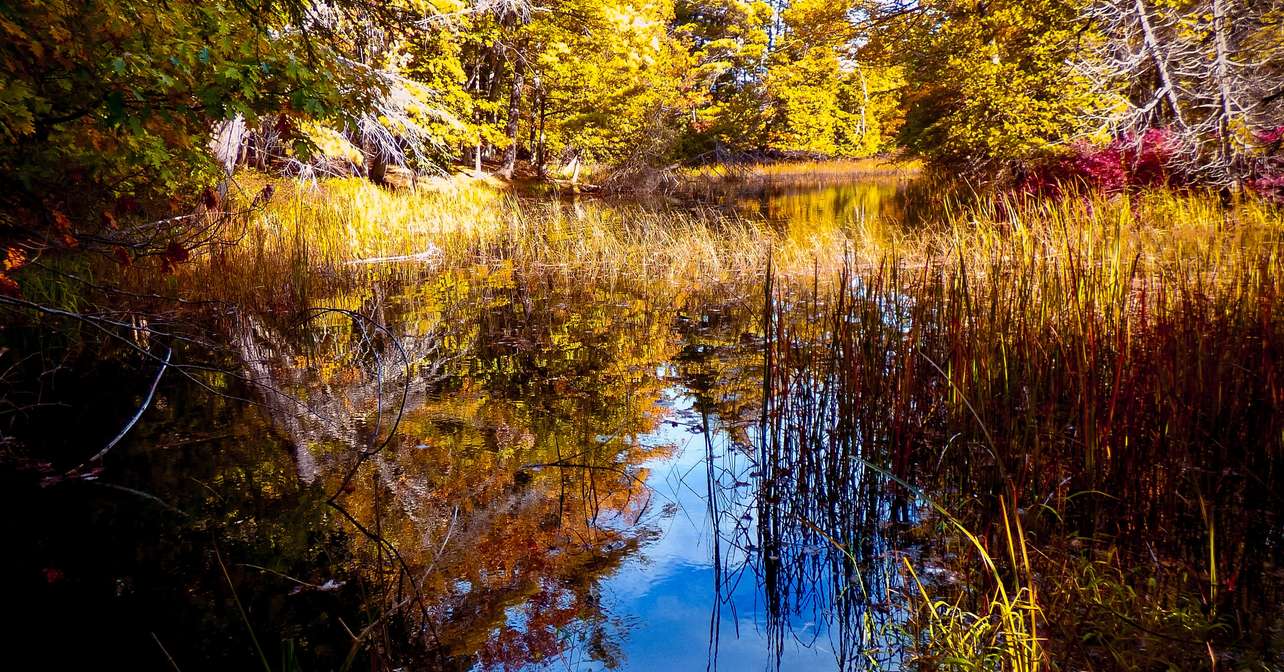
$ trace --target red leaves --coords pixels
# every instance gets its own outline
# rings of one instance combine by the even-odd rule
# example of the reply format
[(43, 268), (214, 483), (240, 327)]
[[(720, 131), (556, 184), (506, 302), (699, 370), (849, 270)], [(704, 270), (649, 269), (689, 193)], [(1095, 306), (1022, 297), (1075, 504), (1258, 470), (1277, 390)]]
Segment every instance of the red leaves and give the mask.
[(1265, 145), (1277, 146), (1284, 141), (1284, 125), (1271, 128), (1259, 130), (1255, 134), (1259, 142)]
[(166, 273), (172, 272), (178, 264), (188, 261), (190, 258), (190, 252), (177, 241), (171, 241), (161, 255), (163, 268)]
[(1060, 193), (1064, 185), (1085, 185), (1108, 192), (1119, 192), (1136, 188), (1166, 186), (1177, 186), (1181, 179), (1169, 168), (1176, 150), (1176, 142), (1170, 130), (1152, 127), (1140, 135), (1127, 134), (1104, 146), (1082, 143), (1074, 145), (1070, 154), (1056, 159), (1037, 167), (1022, 180), (1019, 186), (1025, 193), (1055, 195)]
[(207, 210), (216, 210), (219, 206), (219, 198), (217, 193), (211, 188), (207, 186), (202, 192), (201, 197), (201, 202)]
[(1266, 175), (1248, 181), (1247, 185), (1255, 192), (1263, 196), (1278, 202), (1284, 202), (1284, 172)]

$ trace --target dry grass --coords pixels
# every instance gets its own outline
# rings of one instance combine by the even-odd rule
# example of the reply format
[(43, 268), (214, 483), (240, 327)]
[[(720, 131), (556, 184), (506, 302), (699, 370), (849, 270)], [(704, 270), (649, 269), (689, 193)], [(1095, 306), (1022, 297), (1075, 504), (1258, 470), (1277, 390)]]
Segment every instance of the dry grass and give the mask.
[(861, 159), (843, 159), (820, 161), (762, 163), (741, 165), (717, 165), (703, 166), (691, 169), (685, 175), (688, 179), (711, 181), (731, 180), (742, 182), (770, 181), (775, 182), (798, 182), (811, 183), (833, 181), (847, 182), (870, 177), (913, 177), (922, 170), (918, 161), (905, 161), (892, 158), (872, 157)]
[(1164, 274), (1197, 263), (1199, 273), (1218, 278), (1246, 252), (1272, 243), (1284, 228), (1284, 218), (1269, 205), (1251, 200), (1228, 212), (1212, 195), (1163, 192), (1129, 197), (1103, 195), (1029, 202), (990, 200), (971, 206), (942, 203), (931, 223), (912, 229), (878, 218), (855, 221), (814, 221), (782, 231), (726, 211), (632, 205), (594, 201), (527, 200), (480, 183), (429, 192), (387, 191), (355, 179), (296, 185), (280, 191), (271, 206), (253, 221), (245, 244), (226, 252), (229, 256), (253, 257), (254, 263), (304, 259), (308, 267), (333, 269), (402, 261), (450, 265), (510, 261), (519, 267), (595, 277), (636, 275), (657, 280), (697, 282), (760, 276), (770, 254), (778, 273), (812, 276), (818, 270), (834, 275), (847, 263), (870, 269), (890, 260), (902, 268), (964, 264), (979, 271), (1013, 263), (1036, 264), (1051, 272), (1068, 270), (1072, 263), (1091, 263), (1102, 280), (1117, 280), (1137, 269)]

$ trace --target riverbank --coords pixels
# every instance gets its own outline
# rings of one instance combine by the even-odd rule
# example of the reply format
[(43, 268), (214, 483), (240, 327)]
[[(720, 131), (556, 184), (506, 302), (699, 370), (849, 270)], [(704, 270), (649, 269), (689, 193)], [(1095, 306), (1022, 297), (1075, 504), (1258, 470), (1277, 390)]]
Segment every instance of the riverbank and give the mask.
[[(409, 260), (454, 265), (503, 261), (534, 270), (542, 268), (569, 273), (656, 276), (692, 281), (763, 275), (770, 256), (776, 273), (835, 275), (846, 263), (865, 270), (889, 263), (907, 268), (936, 264), (978, 266), (983, 259), (1035, 254), (1049, 263), (1107, 255), (1116, 264), (1138, 264), (1138, 274), (1180, 264), (1184, 258), (1200, 258), (1202, 267), (1217, 259), (1235, 260), (1236, 251), (1267, 246), (1281, 228), (1281, 210), (1264, 200), (1247, 199), (1229, 210), (1213, 192), (1156, 190), (1127, 194), (1092, 193), (1055, 199), (992, 195), (964, 203), (943, 199), (924, 212), (907, 168), (864, 178), (858, 191), (827, 190), (815, 184), (794, 204), (794, 175), (816, 175), (810, 168), (794, 167), (764, 207), (757, 188), (700, 201), (660, 199), (564, 199), (533, 196), (491, 179), (460, 176), (436, 181), (431, 188), (388, 190), (356, 178), (277, 183), (272, 201), (252, 216), (240, 245), (219, 249), (219, 260), (241, 257), (265, 261), (299, 259), (308, 267), (333, 269)], [(807, 216), (818, 195), (830, 199), (816, 217)], [(259, 193), (262, 182), (245, 184), (245, 194)], [(912, 193), (916, 208), (911, 223), (906, 208)]]

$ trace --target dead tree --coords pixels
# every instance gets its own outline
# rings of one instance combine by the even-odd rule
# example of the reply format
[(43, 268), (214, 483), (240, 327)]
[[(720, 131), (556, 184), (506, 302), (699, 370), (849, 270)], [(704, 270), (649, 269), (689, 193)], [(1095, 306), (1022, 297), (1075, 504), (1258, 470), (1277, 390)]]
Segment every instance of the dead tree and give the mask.
[(1191, 178), (1235, 191), (1265, 158), (1255, 134), (1284, 124), (1280, 102), (1284, 89), (1284, 0), (1196, 0), (1178, 3), (1159, 3), (1148, 0), (1095, 0), (1086, 12), (1099, 38), (1078, 65), (1096, 81), (1099, 92), (1114, 102), (1100, 122), (1117, 137), (1140, 137), (1149, 129), (1167, 129), (1175, 166)]

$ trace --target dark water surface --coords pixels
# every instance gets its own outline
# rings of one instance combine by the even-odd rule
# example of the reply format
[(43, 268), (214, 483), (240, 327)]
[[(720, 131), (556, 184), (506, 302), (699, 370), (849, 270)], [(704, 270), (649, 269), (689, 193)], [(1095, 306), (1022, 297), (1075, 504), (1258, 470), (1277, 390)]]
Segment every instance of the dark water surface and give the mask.
[[(57, 393), (26, 411), (18, 439), (39, 451), (15, 452), (2, 484), (10, 544), (4, 560), (18, 626), (7, 628), (11, 652), (29, 650), (49, 669), (273, 669), (505, 669), (753, 670), (898, 669), (906, 640), (906, 557), (929, 585), (957, 585), (949, 529), (914, 492), (884, 476), (884, 468), (962, 504), (1002, 490), (985, 450), (964, 451), (969, 418), (937, 415), (950, 387), (926, 382), (909, 398), (845, 378), (818, 363), (862, 343), (889, 348), (850, 362), (881, 362), (887, 380), (905, 374), (894, 353), (914, 321), (948, 322), (945, 312), (919, 313), (930, 297), (908, 297), (851, 279), (847, 302), (749, 281), (736, 286), (671, 291), (622, 280), (599, 284), (532, 277), (501, 263), (463, 270), (395, 268), (344, 287), (318, 289), (312, 305), (337, 307), (301, 315), (212, 310), (225, 348), (178, 342), (170, 366), (140, 422), (99, 464), (68, 474), (110, 441), (147, 395), (161, 363), (120, 342), (71, 348), (43, 388)], [(1208, 551), (1191, 502), (1221, 506), (1226, 552), (1242, 555), (1243, 612), (1258, 612), (1278, 597), (1279, 500), (1244, 493), (1272, 490), (1274, 462), (1228, 464), (1201, 464), (1209, 473), (1269, 464), (1242, 484), (1183, 490), (1188, 507), (1152, 503), (1162, 479), (1077, 511), (1076, 535), (1121, 535), (1132, 529), (1192, 530), (1148, 550), (1178, 564)], [(816, 219), (849, 223), (899, 216), (895, 182), (772, 191), (740, 198), (736, 207), (788, 227)], [(1282, 439), (1274, 410), (1217, 406), (1228, 414), (1194, 427), (1234, 427), (1224, 435), (1272, 449)], [(1205, 369), (1210, 384), (1252, 397), (1256, 378), (1232, 379)], [(835, 316), (859, 327), (863, 340), (842, 342)], [(1244, 629), (1263, 635), (1266, 660), (1277, 618)], [(1180, 595), (1201, 581), (1195, 565), (1169, 595)], [(1184, 483), (1194, 466), (1173, 463), (1170, 483)], [(1028, 467), (1023, 483), (1063, 478)], [(1262, 340), (1236, 332), (1224, 344)]]

